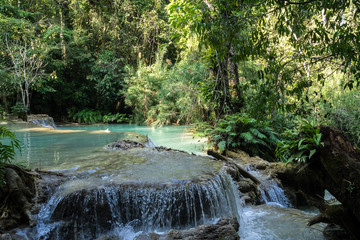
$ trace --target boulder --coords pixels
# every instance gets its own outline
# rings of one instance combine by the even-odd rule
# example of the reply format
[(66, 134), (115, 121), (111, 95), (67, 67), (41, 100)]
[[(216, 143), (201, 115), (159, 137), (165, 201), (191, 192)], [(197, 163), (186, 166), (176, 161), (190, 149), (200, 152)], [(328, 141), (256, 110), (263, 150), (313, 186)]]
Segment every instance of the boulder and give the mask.
[(155, 233), (147, 234), (143, 234), (135, 238), (135, 240), (165, 240), (182, 239), (186, 240), (195, 239), (213, 239), (232, 240), (236, 240), (240, 239), (238, 233), (239, 227), (239, 223), (235, 217), (225, 217), (227, 218), (222, 218), (215, 224), (201, 225), (197, 227), (185, 230), (172, 230), (165, 234), (153, 234)]

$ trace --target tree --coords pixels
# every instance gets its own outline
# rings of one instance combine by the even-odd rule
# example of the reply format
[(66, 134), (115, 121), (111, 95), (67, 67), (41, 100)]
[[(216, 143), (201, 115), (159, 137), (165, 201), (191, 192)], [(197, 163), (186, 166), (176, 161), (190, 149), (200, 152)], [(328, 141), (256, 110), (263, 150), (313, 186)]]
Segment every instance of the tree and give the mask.
[(26, 39), (22, 40), (16, 40), (10, 41), (7, 36), (5, 38), (6, 45), (10, 59), (11, 57), (12, 67), (8, 70), (11, 70), (14, 79), (18, 84), (21, 93), (22, 101), (25, 111), (28, 112), (30, 108), (30, 89), (41, 77), (45, 75), (44, 70), (46, 65), (43, 60), (39, 53), (36, 52), (36, 43), (33, 41), (29, 41)]
[(207, 49), (207, 54), (209, 56), (209, 65), (213, 72), (212, 82), (208, 84), (208, 88), (212, 88), (212, 94), (209, 100), (213, 102), (218, 115), (239, 111), (242, 105), (242, 95), (241, 86), (239, 78), (239, 70), (238, 63), (245, 60), (249, 51), (248, 38), (249, 38), (247, 30), (253, 19), (246, 19), (241, 17), (236, 10), (241, 11), (243, 7), (238, 1), (228, 1), (224, 0), (218, 1), (198, 0), (194, 1), (182, 0), (174, 0), (169, 4), (170, 20), (173, 26), (180, 33), (184, 35), (191, 35), (195, 33), (200, 41), (200, 44), (204, 45)]
[(98, 53), (96, 57), (97, 58), (91, 69), (91, 74), (88, 75), (87, 78), (93, 84), (97, 94), (93, 97), (96, 99), (96, 109), (103, 110), (109, 112), (114, 112), (119, 110), (120, 105), (124, 105), (123, 103), (121, 91), (122, 91), (124, 83), (125, 70), (122, 63), (123, 59), (117, 58), (114, 56), (114, 52), (107, 50), (105, 50)]

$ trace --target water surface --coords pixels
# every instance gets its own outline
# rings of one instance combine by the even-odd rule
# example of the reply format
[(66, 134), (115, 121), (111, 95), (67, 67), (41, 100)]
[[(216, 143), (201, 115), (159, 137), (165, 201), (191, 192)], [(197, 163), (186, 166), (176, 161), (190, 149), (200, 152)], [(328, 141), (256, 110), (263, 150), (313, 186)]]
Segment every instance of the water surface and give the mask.
[(9, 123), (8, 127), (15, 131), (16, 136), (22, 143), (22, 149), (21, 153), (17, 153), (16, 161), (23, 163), (31, 168), (37, 168), (47, 170), (74, 168), (78, 167), (78, 161), (83, 162), (87, 159), (92, 159), (108, 144), (117, 140), (126, 138), (128, 133), (123, 132), (136, 132), (147, 136), (153, 140), (158, 146), (180, 149), (192, 153), (201, 154), (201, 150), (205, 143), (203, 139), (194, 139), (190, 130), (190, 126), (165, 126), (160, 128), (156, 128), (126, 124), (83, 125), (71, 126), (60, 126), (56, 129), (45, 128), (29, 123), (19, 123), (13, 124)]

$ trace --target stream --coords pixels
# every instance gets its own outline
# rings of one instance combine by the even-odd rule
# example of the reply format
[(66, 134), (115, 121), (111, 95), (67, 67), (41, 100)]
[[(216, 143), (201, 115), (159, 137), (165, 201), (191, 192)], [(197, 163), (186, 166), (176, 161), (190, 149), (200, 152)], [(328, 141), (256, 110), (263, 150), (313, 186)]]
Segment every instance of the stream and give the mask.
[[(173, 229), (186, 229), (200, 225), (212, 223), (225, 216), (236, 216), (240, 223), (239, 237), (243, 240), (275, 240), (280, 239), (293, 240), (323, 240), (322, 225), (313, 228), (305, 227), (308, 221), (317, 212), (292, 208), (283, 191), (276, 183), (270, 181), (264, 176), (255, 175), (262, 181), (261, 190), (265, 204), (254, 206), (244, 204), (238, 191), (229, 175), (223, 170), (220, 163), (208, 157), (201, 151), (206, 145), (204, 139), (193, 138), (189, 126), (166, 126), (158, 128), (130, 125), (113, 125), (59, 126), (55, 129), (43, 128), (33, 124), (23, 123), (20, 124), (9, 124), (23, 144), (23, 151), (16, 154), (18, 161), (26, 164), (33, 168), (71, 173), (74, 177), (53, 190), (50, 198), (42, 207), (37, 217), (37, 226), (32, 229), (19, 230), (18, 234), (28, 239), (69, 239), (76, 235), (76, 239), (113, 239), (108, 236), (115, 236), (119, 239), (130, 240), (142, 233), (151, 232), (163, 233)], [(120, 139), (137, 137), (135, 132), (148, 136), (156, 145), (177, 149), (201, 156), (196, 156), (182, 152), (157, 151), (151, 148), (135, 149), (119, 152), (105, 151), (104, 146)]]

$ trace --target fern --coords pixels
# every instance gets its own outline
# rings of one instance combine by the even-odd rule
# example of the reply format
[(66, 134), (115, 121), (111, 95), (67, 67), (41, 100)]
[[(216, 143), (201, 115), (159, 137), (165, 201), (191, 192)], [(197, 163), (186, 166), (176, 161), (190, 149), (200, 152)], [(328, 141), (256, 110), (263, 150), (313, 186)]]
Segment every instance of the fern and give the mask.
[(320, 128), (314, 128), (315, 123), (308, 121), (302, 121), (300, 125), (299, 130), (292, 133), (287, 139), (282, 141), (278, 143), (275, 153), (276, 153), (277, 158), (286, 163), (293, 162), (306, 162), (310, 160), (318, 150), (320, 148), (324, 146), (324, 144), (321, 140), (322, 135), (320, 132)]
[(267, 122), (260, 122), (244, 113), (238, 113), (230, 115), (219, 121), (216, 127), (209, 127), (203, 131), (213, 145), (221, 151), (238, 149), (246, 151), (251, 155), (258, 155), (269, 160), (275, 160), (275, 153), (276, 145), (279, 141), (279, 136), (273, 129), (269, 127)]

